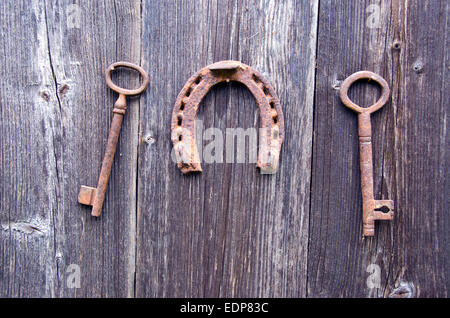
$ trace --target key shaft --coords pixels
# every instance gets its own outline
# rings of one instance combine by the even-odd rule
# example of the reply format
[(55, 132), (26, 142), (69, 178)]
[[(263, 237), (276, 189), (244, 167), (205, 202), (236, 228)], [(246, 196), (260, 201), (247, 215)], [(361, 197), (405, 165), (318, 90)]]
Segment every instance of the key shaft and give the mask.
[(85, 204), (92, 205), (91, 215), (96, 217), (100, 216), (105, 197), (114, 158), (117, 146), (119, 136), (123, 120), (126, 110), (126, 95), (120, 94), (114, 106), (113, 112), (113, 116), (108, 136), (105, 153), (102, 164), (97, 186), (96, 188), (82, 186), (80, 192), (78, 199), (80, 203)]

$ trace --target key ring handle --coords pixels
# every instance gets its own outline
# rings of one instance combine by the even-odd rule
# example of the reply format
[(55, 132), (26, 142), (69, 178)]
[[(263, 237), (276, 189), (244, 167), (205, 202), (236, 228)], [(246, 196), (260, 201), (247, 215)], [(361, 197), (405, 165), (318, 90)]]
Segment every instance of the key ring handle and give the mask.
[[(137, 65), (127, 62), (122, 61), (111, 64), (107, 69), (105, 75), (106, 82), (109, 88), (118, 93), (128, 96), (133, 96), (141, 94), (147, 87), (149, 83), (149, 79), (148, 75), (143, 68)], [(122, 88), (113, 83), (111, 78), (111, 74), (115, 69), (121, 67), (131, 69), (139, 72), (142, 78), (142, 82), (140, 86), (136, 89), (128, 89)]]
[[(345, 79), (341, 86), (339, 94), (341, 100), (344, 105), (349, 108), (358, 113), (367, 113), (369, 114), (374, 112), (381, 108), (388, 101), (390, 93), (389, 87), (386, 81), (379, 75), (375, 73), (368, 71), (361, 71), (354, 73)], [(368, 79), (369, 81), (373, 81), (379, 84), (381, 88), (381, 96), (376, 103), (368, 107), (361, 107), (350, 100), (348, 96), (348, 91), (352, 84), (361, 79)]]

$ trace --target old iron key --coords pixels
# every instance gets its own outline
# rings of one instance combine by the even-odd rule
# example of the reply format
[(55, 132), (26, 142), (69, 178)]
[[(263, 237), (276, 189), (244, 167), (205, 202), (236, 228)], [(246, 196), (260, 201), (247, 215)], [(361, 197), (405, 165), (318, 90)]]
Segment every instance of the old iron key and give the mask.
[[(126, 62), (117, 62), (110, 65), (106, 71), (105, 76), (107, 85), (114, 91), (118, 93), (119, 96), (114, 105), (113, 112), (113, 116), (108, 137), (105, 153), (98, 182), (97, 188), (90, 187), (82, 185), (78, 197), (79, 203), (92, 206), (91, 216), (100, 217), (110, 175), (117, 144), (122, 123), (126, 110), (126, 96), (133, 96), (141, 94), (147, 87), (149, 83), (149, 79), (147, 73), (140, 67), (134, 64)], [(131, 90), (119, 87), (112, 82), (111, 77), (111, 72), (120, 67), (132, 69), (139, 72), (142, 78), (142, 83), (139, 88)]]
[[(358, 113), (358, 130), (360, 154), (361, 183), (363, 206), (363, 236), (374, 236), (375, 220), (392, 220), (394, 215), (394, 202), (391, 200), (374, 200), (373, 179), (372, 148), (371, 138), (372, 134), (371, 129), (371, 121), (370, 114), (381, 108), (387, 101), (390, 94), (390, 90), (386, 81), (379, 75), (369, 71), (361, 71), (353, 74), (344, 80), (341, 86), (340, 93), (340, 98), (345, 106)], [(361, 79), (367, 79), (378, 83), (382, 88), (381, 96), (377, 102), (368, 108), (364, 108), (357, 105), (350, 100), (348, 96), (348, 91), (351, 85)], [(388, 211), (382, 212), (383, 207)]]

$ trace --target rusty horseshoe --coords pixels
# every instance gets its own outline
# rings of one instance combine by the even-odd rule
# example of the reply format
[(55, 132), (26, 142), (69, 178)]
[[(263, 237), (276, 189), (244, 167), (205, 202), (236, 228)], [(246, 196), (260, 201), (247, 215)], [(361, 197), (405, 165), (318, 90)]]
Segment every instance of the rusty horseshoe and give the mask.
[(280, 151), (284, 136), (284, 120), (280, 102), (271, 84), (257, 71), (239, 61), (225, 60), (206, 66), (190, 78), (180, 92), (176, 100), (172, 114), (171, 127), (171, 137), (178, 166), (184, 174), (202, 171), (195, 138), (195, 121), (200, 102), (213, 86), (222, 82), (236, 81), (245, 85), (254, 96), (260, 113), (259, 146), (257, 166), (262, 174), (272, 174), (277, 172)]

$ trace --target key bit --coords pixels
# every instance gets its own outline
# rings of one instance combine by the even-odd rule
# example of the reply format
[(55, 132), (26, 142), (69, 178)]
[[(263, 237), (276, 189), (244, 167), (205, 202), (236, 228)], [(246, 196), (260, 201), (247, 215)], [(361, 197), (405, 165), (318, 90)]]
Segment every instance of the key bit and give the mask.
[(85, 205), (93, 205), (93, 200), (96, 194), (96, 188), (86, 186), (82, 185), (78, 196), (78, 202)]
[(374, 219), (377, 220), (392, 220), (394, 216), (394, 202), (391, 200), (374, 200), (375, 204), (374, 211)]

